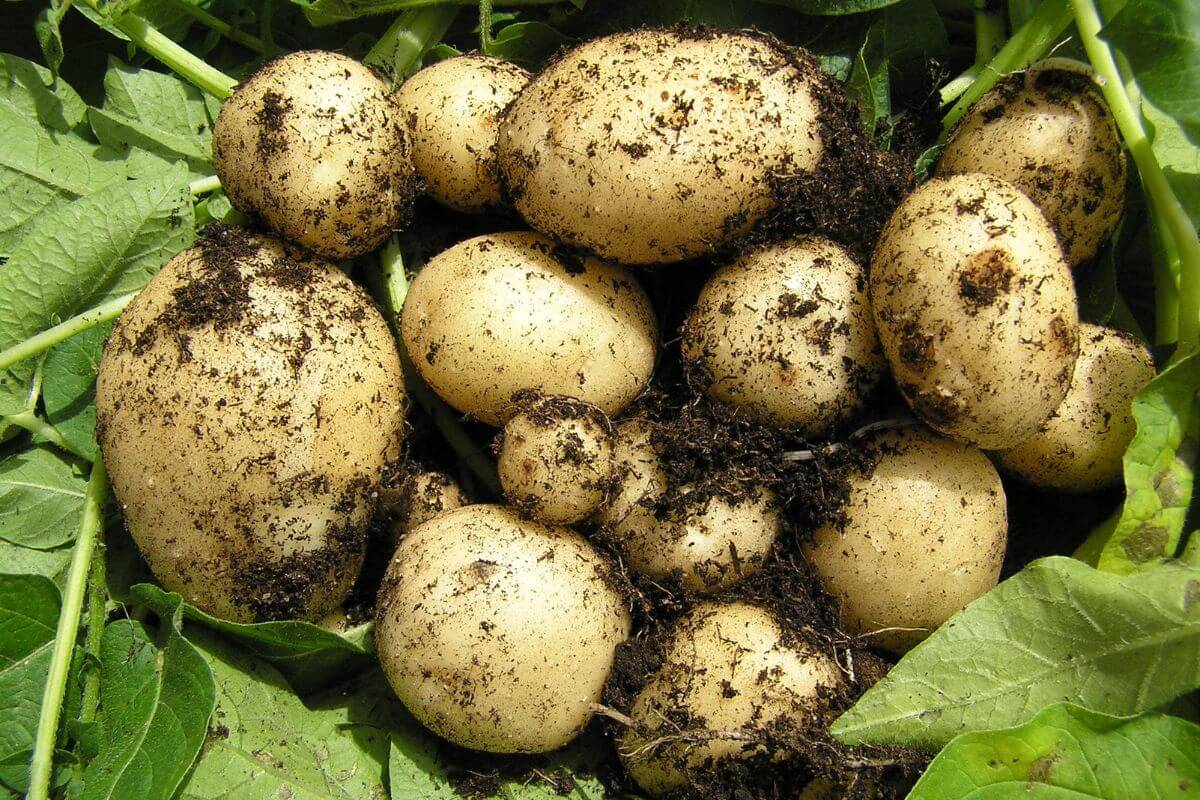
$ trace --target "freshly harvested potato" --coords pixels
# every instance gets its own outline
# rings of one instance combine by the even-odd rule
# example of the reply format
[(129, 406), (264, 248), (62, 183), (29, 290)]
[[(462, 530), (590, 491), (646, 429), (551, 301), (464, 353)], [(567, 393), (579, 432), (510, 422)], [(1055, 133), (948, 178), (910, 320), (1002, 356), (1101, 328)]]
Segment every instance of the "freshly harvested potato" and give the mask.
[(596, 515), (596, 521), (610, 528), (641, 523), (637, 520), (647, 513), (653, 518), (653, 504), (667, 489), (669, 483), (658, 454), (652, 444), (653, 424), (647, 420), (636, 418), (621, 422), (616, 426), (614, 441), (614, 491)]
[(937, 430), (985, 449), (1008, 449), (1033, 435), (1060, 404), (1069, 387), (1078, 349), (1077, 299), (1070, 271), (1060, 252), (1055, 235), (1036, 205), (1012, 185), (987, 175), (961, 175), (929, 181), (906, 198), (890, 219), (875, 250), (870, 277), (871, 300), (882, 347), (901, 391), (920, 417)]
[(536, 76), (509, 109), (501, 125), (499, 152), (501, 173), (516, 207), (532, 227), (568, 244), (587, 248), (601, 257), (625, 263), (663, 263), (702, 255), (740, 236), (778, 204), (773, 179), (816, 169), (825, 150), (820, 119), (822, 72), (810, 55), (786, 50), (765, 36), (747, 32), (635, 30), (595, 39), (571, 50)]
[(412, 143), (414, 165), (429, 194), (439, 202), (459, 211), (471, 212), (502, 205), (496, 152), (501, 115), (529, 80), (529, 73), (511, 62), (478, 54), (469, 54), (439, 61), (421, 70), (404, 82), (398, 91), (397, 96)]
[(829, 594), (838, 602), (843, 626), (849, 632), (869, 636), (868, 643), (899, 653), (916, 644), (961, 608), (996, 585), (1007, 543), (1007, 512), (1004, 492), (997, 472), (986, 456), (973, 447), (938, 436), (926, 429), (915, 427), (877, 435), (878, 463), (870, 473), (852, 477), (845, 524), (820, 527), (803, 550)]
[(438, 516), (403, 538), (390, 565), (378, 599), (376, 644), (383, 670), (401, 701), (416, 718), (438, 735), (464, 747), (498, 753), (539, 753), (563, 747), (587, 725), (610, 672), (616, 646), (629, 635), (631, 620), (621, 594), (613, 587), (611, 566), (584, 538), (568, 529), (523, 520), (512, 510), (492, 505), (471, 505)]
[[(746, 603), (702, 603), (681, 620), (673, 634), (662, 665), (636, 697), (627, 715), (638, 725), (627, 729), (619, 739), (619, 752), (630, 776), (645, 790), (656, 797), (691, 785), (693, 774), (710, 769), (723, 760), (766, 756), (780, 761), (796, 759), (803, 755), (782, 744), (779, 728), (804, 732), (806, 722), (821, 705), (822, 691), (838, 686), (842, 678), (833, 659), (789, 634), (769, 610)], [(720, 733), (738, 733), (740, 738), (720, 737)], [(760, 744), (753, 741), (756, 734), (763, 736)]]
[(1124, 207), (1127, 164), (1116, 123), (1089, 68), (1079, 62), (1056, 58), (1037, 63), (1024, 72), (1009, 75), (979, 101), (957, 127), (937, 163), (936, 174), (985, 173), (1011, 182), (1039, 206), (1056, 233), (1069, 263), (1074, 266), (1091, 260), (1116, 227)]
[(1156, 375), (1153, 360), (1147, 349), (1131, 336), (1115, 330), (1084, 323), (1080, 331), (1080, 350), (1071, 385), (1062, 403), (1036, 434), (1016, 447), (997, 454), (1001, 467), (1036, 485), (1067, 491), (1088, 492), (1116, 483), (1122, 476), (1123, 456), (1137, 429), (1132, 414), (1132, 400), (1139, 390)]
[(754, 251), (717, 271), (703, 289), (685, 327), (683, 341), (683, 358), (694, 363), (709, 395), (735, 407), (756, 420), (782, 428), (797, 429), (808, 435), (819, 435), (857, 411), (885, 368), (876, 334), (866, 289), (866, 273), (842, 247), (820, 237), (802, 237)]
[(387, 464), (397, 457), (403, 423), (403, 378), (394, 340), (372, 301), (337, 268), (270, 237), (223, 229), (175, 256), (120, 316), (106, 345), (97, 380), (97, 432), (105, 464), (131, 534), (155, 575), (168, 588), (210, 614), (238, 621), (322, 617), (343, 601), (360, 569), (375, 495)]
[(634, 400), (650, 381), (656, 350), (656, 317), (645, 293), (628, 270), (591, 258), (575, 258), (538, 233), (512, 232), (472, 237), (431, 259), (413, 280), (403, 308), (401, 325), (404, 344), (422, 378), (451, 406), (488, 424), (499, 425), (515, 410), (514, 395), (523, 390), (570, 397), (592, 404), (612, 417)]
[(394, 540), (398, 542), (403, 536), (425, 522), (448, 511), (467, 505), (470, 501), (456, 481), (446, 473), (438, 471), (421, 471), (408, 476), (404, 481), (395, 499), (393, 520), (391, 529)]
[(499, 478), (506, 497), (517, 508), (545, 523), (569, 524), (581, 521), (598, 509), (608, 493), (614, 472), (613, 427), (605, 414), (594, 406), (564, 397), (548, 397), (525, 404), (504, 426), (498, 461)]
[(417, 188), (410, 147), (398, 104), (386, 85), (368, 67), (343, 55), (322, 51), (300, 51), (272, 60), (243, 82), (223, 106), (213, 132), (214, 165), (226, 194), (237, 209), (256, 215), (284, 237), (330, 259), (344, 259), (370, 252), (407, 220)]

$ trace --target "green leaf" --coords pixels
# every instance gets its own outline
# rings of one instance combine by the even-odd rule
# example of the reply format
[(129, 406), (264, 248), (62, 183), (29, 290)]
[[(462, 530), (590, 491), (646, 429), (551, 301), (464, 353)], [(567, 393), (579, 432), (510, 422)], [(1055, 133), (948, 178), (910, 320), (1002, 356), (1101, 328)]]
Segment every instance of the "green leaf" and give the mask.
[(970, 733), (956, 738), (933, 760), (907, 800), (956, 800), (969, 797), (1022, 800), (1033, 796), (1066, 800), (1085, 797), (1109, 800), (1139, 800), (1189, 797), (1200, 787), (1200, 726), (1158, 713), (1125, 719), (1096, 713), (1065, 703), (1049, 706), (1026, 725), (1005, 730)]
[[(9, 347), (73, 315), (103, 301), (141, 288), (166, 260), (192, 242), (194, 235), (192, 205), (185, 174), (179, 169), (155, 179), (119, 182), (46, 213), (18, 246), (0, 273), (0, 351)], [(34, 365), (30, 361), (0, 373), (0, 414), (20, 413), (24, 406), (24, 396)]]
[[(341, 635), (304, 621), (282, 621), (242, 624), (219, 619), (189, 605), (182, 604), (184, 618), (219, 632), (238, 644), (247, 652), (272, 664), (298, 692), (304, 693), (345, 680), (347, 676), (368, 667), (374, 662), (373, 625), (369, 623), (358, 626)], [(173, 597), (172, 602), (181, 601), (180, 595), (166, 592), (151, 584), (138, 584), (129, 591), (132, 599), (154, 607)]]
[(72, 547), (66, 546), (51, 550), (41, 550), (24, 547), (0, 540), (0, 563), (6, 571), (13, 574), (36, 575), (48, 578), (61, 589), (65, 581), (72, 554)]
[(62, 132), (67, 132), (77, 127), (83, 120), (86, 110), (86, 105), (73, 88), (60, 77), (56, 79), (51, 71), (34, 62), (9, 54), (0, 54), (0, 99), (5, 100), (24, 115), (35, 118), (45, 127)]
[(204, 743), (216, 696), (213, 674), (203, 656), (181, 635), (179, 614), (162, 616), (157, 634), (138, 622), (120, 618), (106, 627), (101, 645), (101, 672), (98, 753), (84, 770), (82, 800), (119, 800), (136, 797), (140, 800), (168, 800), (174, 795)]
[(775, 4), (785, 6), (805, 14), (820, 15), (848, 15), (877, 10), (895, 4), (901, 0), (764, 0)]
[(569, 38), (551, 26), (539, 21), (526, 21), (510, 24), (501, 29), (489, 43), (488, 54), (514, 62), (528, 69), (536, 69), (558, 50), (570, 42)]
[(65, 51), (60, 28), (62, 16), (64, 9), (62, 0), (51, 0), (50, 4), (39, 12), (34, 23), (34, 33), (46, 62), (53, 74), (57, 75), (65, 55)]
[(88, 478), (72, 462), (62, 457), (50, 446), (43, 445), (5, 456), (0, 462), (0, 539), (28, 548), (51, 549), (73, 540), (84, 503), (84, 492)]
[(1066, 700), (1106, 714), (1128, 715), (1150, 710), (1200, 685), (1200, 571), (1173, 562), (1129, 577), (1106, 574), (1068, 557), (1039, 559), (958, 613), (915, 648), (832, 725), (832, 733), (846, 743), (898, 744), (935, 750), (960, 733), (1027, 723), (1043, 706)]
[(73, 452), (93, 462), (99, 455), (95, 434), (95, 383), (104, 342), (113, 327), (110, 322), (89, 329), (52, 348), (48, 353), (43, 365), (43, 383), (42, 396), (47, 420), (57, 429)]
[(1175, 553), (1182, 534), (1193, 489), (1193, 472), (1200, 432), (1200, 354), (1194, 354), (1163, 371), (1140, 391), (1133, 401), (1133, 414), (1137, 423), (1137, 431), (1124, 457), (1126, 498), (1118, 524), (1101, 552), (1097, 567), (1104, 571), (1126, 574)]
[(311, 708), (293, 693), (278, 670), (198, 628), (188, 634), (209, 661), (217, 683), (217, 702), (206, 746), (181, 792), (179, 800), (260, 800), (271, 796), (296, 800), (356, 800), (387, 796), (383, 781), (388, 744), (385, 732), (357, 723), (346, 704), (325, 703)]

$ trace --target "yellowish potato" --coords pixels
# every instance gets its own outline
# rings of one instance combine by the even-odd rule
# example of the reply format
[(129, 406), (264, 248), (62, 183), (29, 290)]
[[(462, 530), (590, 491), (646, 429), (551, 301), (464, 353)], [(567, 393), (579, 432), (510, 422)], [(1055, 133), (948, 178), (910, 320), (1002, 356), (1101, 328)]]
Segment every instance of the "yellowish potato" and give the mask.
[(438, 471), (421, 471), (408, 476), (395, 494), (391, 509), (394, 515), (391, 530), (393, 538), (397, 542), (405, 535), (416, 527), (441, 514), (469, 504), (469, 500), (457, 482), (448, 474)]

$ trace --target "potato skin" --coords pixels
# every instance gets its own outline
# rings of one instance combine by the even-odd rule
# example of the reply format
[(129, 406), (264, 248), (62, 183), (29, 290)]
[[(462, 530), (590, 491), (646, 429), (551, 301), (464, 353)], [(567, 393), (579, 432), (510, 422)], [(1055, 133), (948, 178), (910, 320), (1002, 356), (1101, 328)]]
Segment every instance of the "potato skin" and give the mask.
[(515, 206), (532, 227), (568, 244), (583, 247), (614, 261), (637, 264), (670, 262), (703, 254), (743, 234), (776, 205), (771, 176), (814, 170), (823, 153), (816, 86), (822, 78), (814, 59), (786, 51), (765, 36), (743, 32), (635, 30), (596, 39), (572, 49), (534, 78), (513, 104), (502, 121), (499, 148), (501, 172)]
[(1036, 206), (1012, 185), (986, 175), (964, 175), (930, 180), (905, 199), (886, 225), (873, 258), (870, 279), (871, 300), (882, 348), (900, 389), (916, 413), (933, 428), (986, 449), (1010, 448), (1034, 434), (1067, 394), (1078, 349), (1077, 299), (1071, 274), (1060, 253), (1054, 233)]
[(375, 493), (387, 463), (397, 457), (403, 425), (403, 377), (393, 338), (373, 303), (339, 270), (273, 238), (225, 230), (178, 254), (121, 314), (105, 347), (97, 381), (97, 433), (110, 479), (132, 536), (159, 581), (198, 607), (220, 617), (244, 622), (280, 618), (318, 619), (342, 602), (361, 566)]
[(284, 237), (330, 259), (344, 259), (369, 252), (407, 221), (417, 189), (410, 144), (396, 100), (384, 83), (366, 66), (348, 57), (326, 51), (300, 51), (270, 61), (239, 86), (223, 106), (213, 132), (214, 163), (225, 191), (237, 209), (256, 215)]
[(1000, 467), (1035, 485), (1072, 492), (1089, 492), (1117, 483), (1122, 475), (1124, 453), (1137, 429), (1132, 414), (1132, 400), (1139, 390), (1156, 375), (1153, 360), (1147, 349), (1128, 334), (1084, 322), (1080, 331), (1081, 346), (1070, 389), (1058, 408), (1036, 434), (1017, 447), (997, 453)]
[(867, 634), (887, 628), (925, 628), (921, 631), (888, 631), (869, 636), (868, 643), (900, 654), (920, 641), (955, 612), (996, 585), (1007, 543), (1007, 507), (999, 476), (987, 457), (974, 447), (943, 438), (926, 429), (914, 427), (879, 435), (874, 441), (881, 457), (871, 474), (852, 476), (845, 526), (829, 525), (819, 528), (803, 550), (829, 594), (840, 604), (842, 624), (849, 633)]
[(459, 211), (472, 212), (503, 205), (499, 182), (497, 156), (500, 116), (530, 79), (529, 73), (513, 63), (480, 54), (469, 54), (439, 61), (421, 70), (404, 82), (396, 94), (412, 144), (414, 165), (429, 194), (440, 203)]
[(394, 542), (398, 542), (405, 534), (438, 515), (469, 504), (469, 500), (457, 482), (448, 474), (438, 471), (420, 471), (408, 476), (398, 490), (386, 492), (383, 498), (385, 505), (393, 514), (391, 531)]
[(986, 173), (1011, 182), (1039, 206), (1058, 235), (1068, 262), (1074, 266), (1092, 259), (1116, 227), (1124, 208), (1127, 171), (1126, 158), (1116, 124), (1091, 73), (1084, 65), (1064, 59), (1049, 59), (1005, 78), (972, 108), (955, 130), (936, 166), (936, 174)]
[(675, 628), (662, 665), (634, 700), (628, 714), (641, 728), (627, 728), (619, 740), (619, 752), (630, 776), (645, 790), (656, 797), (691, 784), (687, 773), (708, 768), (715, 762), (766, 755), (779, 760), (800, 755), (780, 747), (771, 750), (744, 741), (714, 738), (707, 742), (676, 742), (645, 749), (652, 739), (679, 733), (704, 734), (721, 730), (754, 735), (778, 725), (803, 726), (819, 703), (818, 691), (840, 684), (839, 668), (830, 657), (788, 636), (775, 616), (766, 609), (743, 602), (702, 604), (691, 611)]
[(431, 519), (404, 538), (390, 564), (378, 599), (376, 644), (384, 672), (402, 702), (416, 718), (440, 736), (465, 747), (499, 753), (542, 753), (566, 745), (588, 722), (610, 672), (616, 646), (628, 636), (631, 622), (622, 595), (612, 587), (610, 565), (585, 539), (568, 529), (521, 520), (512, 510), (492, 505), (471, 505)]
[(422, 378), (451, 406), (495, 426), (515, 412), (514, 395), (524, 389), (574, 398), (592, 404), (612, 417), (634, 400), (650, 381), (656, 350), (657, 323), (648, 298), (629, 270), (591, 258), (572, 259), (546, 238), (530, 231), (479, 236), (456, 245), (430, 260), (412, 282), (402, 312), (402, 334), (405, 347)]
[(822, 434), (857, 411), (885, 368), (867, 295), (865, 272), (843, 248), (821, 237), (802, 237), (751, 252), (718, 270), (704, 287), (684, 329), (683, 355), (699, 368), (699, 379), (705, 383), (708, 395), (733, 406), (760, 422), (813, 435)]

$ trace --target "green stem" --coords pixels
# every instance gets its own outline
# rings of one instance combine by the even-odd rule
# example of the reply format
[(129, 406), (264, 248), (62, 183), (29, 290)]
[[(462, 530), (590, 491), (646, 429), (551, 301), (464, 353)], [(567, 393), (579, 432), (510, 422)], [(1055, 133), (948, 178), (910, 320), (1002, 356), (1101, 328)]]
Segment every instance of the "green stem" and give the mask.
[(270, 52), (268, 46), (259, 38), (235, 28), (224, 21), (210, 14), (198, 6), (186, 0), (168, 0), (174, 7), (193, 18), (198, 22), (228, 39), (256, 52), (264, 55)]
[(480, 47), (481, 51), (485, 54), (490, 54), (492, 39), (491, 33), (492, 25), (491, 17), (493, 4), (492, 0), (479, 0), (479, 25)]
[(0, 371), (6, 370), (14, 365), (37, 355), (83, 331), (117, 317), (134, 298), (137, 293), (131, 293), (117, 297), (37, 334), (5, 350), (0, 352)]
[(79, 626), (85, 588), (94, 550), (101, 531), (103, 519), (102, 511), (109, 487), (102, 461), (97, 461), (93, 466), (85, 494), (83, 513), (64, 592), (47, 679), (42, 699), (30, 770), (30, 787), (26, 800), (47, 800), (53, 771), (53, 759), (65, 690)]
[(221, 189), (221, 183), (218, 176), (213, 175), (190, 182), (189, 187), (190, 192), (193, 196), (197, 196), (215, 191)]
[(968, 69), (944, 85), (939, 92), (940, 105), (945, 106), (955, 101), (977, 80), (984, 68), (982, 64), (972, 64)]
[(960, 96), (943, 120), (941, 140), (945, 141), (955, 126), (973, 105), (1005, 75), (1024, 68), (1045, 55), (1070, 24), (1072, 16), (1067, 0), (1046, 0), (1035, 13), (1004, 45), (980, 72), (977, 78)]
[[(109, 17), (110, 23), (128, 37), (132, 42), (176, 73), (202, 90), (221, 100), (227, 99), (232, 94), (237, 82), (188, 51), (153, 27), (144, 19), (132, 13), (124, 12)], [(81, 0), (98, 13), (105, 14), (98, 0)]]
[(1004, 42), (1006, 31), (1003, 4), (992, 0), (976, 0), (974, 13), (975, 35), (975, 60), (977, 64), (985, 64), (995, 56)]
[(1196, 346), (1200, 333), (1200, 242), (1194, 225), (1176, 196), (1154, 154), (1151, 141), (1145, 131), (1139, 114), (1125, 90), (1120, 70), (1108, 45), (1098, 37), (1103, 23), (1093, 0), (1071, 0), (1082, 42), (1094, 69), (1104, 79), (1101, 88), (1127, 147), (1136, 164), (1152, 211), (1162, 224), (1179, 257), (1178, 354), (1186, 353)]
[(390, 76), (394, 84), (401, 82), (406, 76), (412, 73), (423, 55), (433, 46), (440, 42), (460, 9), (451, 5), (404, 12), (397, 18), (364, 58), (365, 63), (383, 70)]
[(0, 417), (4, 423), (14, 425), (42, 438), (61, 449), (72, 452), (62, 435), (50, 424), (40, 418), (31, 411), (27, 410), (16, 414)]
[(107, 591), (106, 586), (105, 563), (106, 547), (102, 540), (97, 542), (91, 565), (89, 578), (87, 622), (84, 649), (89, 661), (85, 668), (85, 673), (80, 711), (80, 722), (85, 724), (94, 721), (99, 703), (100, 673), (96, 665), (99, 661), (100, 647), (106, 615)]

